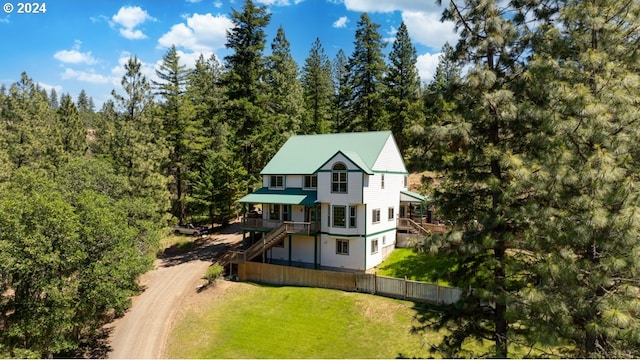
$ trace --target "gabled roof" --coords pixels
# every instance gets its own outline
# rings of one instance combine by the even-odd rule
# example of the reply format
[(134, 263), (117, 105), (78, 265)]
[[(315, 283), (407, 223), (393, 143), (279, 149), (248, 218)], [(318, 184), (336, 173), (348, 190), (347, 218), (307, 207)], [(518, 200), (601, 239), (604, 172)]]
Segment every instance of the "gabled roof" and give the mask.
[(280, 174), (289, 175), (309, 175), (314, 173), (332, 157), (341, 152), (366, 172), (370, 172), (379, 156), (388, 138), (392, 135), (391, 131), (382, 131), (378, 132), (368, 132), (312, 135), (298, 135), (290, 137), (264, 168), (260, 174), (265, 175)]

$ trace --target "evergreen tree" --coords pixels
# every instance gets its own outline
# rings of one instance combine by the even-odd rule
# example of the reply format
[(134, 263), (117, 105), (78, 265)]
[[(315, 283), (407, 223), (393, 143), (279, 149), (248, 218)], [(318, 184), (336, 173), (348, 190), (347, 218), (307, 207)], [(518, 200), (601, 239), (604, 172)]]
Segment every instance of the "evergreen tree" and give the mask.
[(354, 114), (349, 110), (352, 96), (352, 90), (350, 84), (350, 69), (347, 57), (341, 48), (336, 55), (332, 65), (332, 75), (335, 90), (334, 99), (334, 110), (332, 113), (332, 130), (337, 133), (346, 132), (351, 126), (353, 120)]
[(64, 93), (61, 97), (61, 101), (60, 106), (57, 111), (61, 127), (61, 135), (62, 151), (69, 157), (74, 158), (79, 157), (84, 155), (87, 149), (87, 132), (81, 119), (78, 111), (70, 95)]
[[(465, 293), (459, 302), (436, 315), (436, 329), (447, 328), (450, 332), (436, 349), (448, 357), (468, 356), (475, 357), (483, 355), (505, 359), (509, 354), (509, 342), (521, 340), (518, 334), (521, 324), (517, 315), (523, 302), (519, 292), (534, 281), (527, 264), (521, 240), (527, 237), (536, 216), (531, 210), (538, 200), (532, 188), (536, 164), (546, 151), (545, 119), (532, 119), (524, 109), (520, 111), (519, 97), (526, 81), (521, 60), (525, 49), (515, 19), (503, 15), (519, 10), (497, 1), (464, 0), (459, 2), (452, 1), (443, 16), (454, 21), (461, 30), (456, 52), (469, 68), (454, 94), (457, 105), (448, 112), (447, 117), (428, 130), (436, 140), (428, 153), (429, 162), (442, 177), (442, 182), (433, 192), (442, 217), (452, 222), (453, 230), (444, 237), (433, 237), (429, 247), (456, 257), (459, 262), (455, 270), (448, 274), (449, 281), (456, 286), (474, 290)], [(488, 340), (492, 345), (488, 354), (466, 353), (461, 346), (468, 339)]]
[(179, 64), (179, 56), (174, 44), (165, 54), (162, 62), (156, 72), (160, 82), (154, 82), (157, 92), (163, 100), (160, 109), (163, 120), (163, 128), (169, 151), (169, 158), (165, 165), (165, 171), (171, 180), (170, 185), (173, 201), (172, 208), (173, 215), (177, 217), (181, 224), (185, 223), (186, 215), (185, 199), (188, 185), (185, 179), (193, 158), (192, 138), (202, 131), (202, 128), (194, 126), (194, 116), (193, 107), (185, 95), (185, 90), (188, 74), (184, 65)]
[(560, 10), (547, 14), (536, 30), (534, 53), (530, 61), (531, 97), (539, 109), (534, 115), (552, 120), (554, 145), (544, 163), (545, 181), (539, 190), (545, 197), (545, 207), (537, 212), (541, 218), (531, 245), (533, 270), (539, 275), (539, 286), (527, 288), (524, 294), (531, 304), (527, 326), (539, 331), (531, 333), (534, 341), (562, 345), (557, 356), (588, 358), (635, 358), (640, 356), (640, 324), (638, 275), (640, 270), (638, 235), (640, 231), (638, 184), (638, 144), (640, 133), (637, 124), (637, 106), (640, 95), (640, 61), (637, 50), (640, 5), (636, 2), (599, 1), (595, 2), (561, 1), (559, 9), (549, 5), (545, 9)]
[(386, 99), (386, 110), (389, 117), (390, 128), (403, 155), (407, 153), (408, 137), (408, 131), (409, 125), (423, 119), (420, 92), (420, 79), (417, 68), (417, 55), (404, 22), (402, 22), (398, 30), (389, 58), (389, 67), (385, 77)]
[(290, 136), (299, 132), (303, 114), (303, 92), (298, 73), (298, 67), (290, 52), (290, 44), (287, 39), (283, 28), (279, 26), (276, 36), (271, 45), (271, 54), (267, 59), (266, 84), (266, 92), (268, 116), (263, 126), (261, 142), (266, 145), (262, 150), (266, 158), (264, 164), (271, 158)]
[(57, 109), (60, 105), (57, 92), (55, 89), (56, 88), (51, 88), (48, 98), (49, 104), (52, 109)]
[(305, 112), (300, 132), (302, 134), (317, 134), (328, 133), (330, 129), (334, 95), (334, 89), (332, 79), (332, 65), (325, 53), (319, 38), (316, 38), (309, 53), (302, 71), (302, 81), (304, 98)]
[(248, 174), (257, 182), (259, 172), (266, 163), (265, 157), (261, 150), (262, 144), (260, 140), (262, 134), (265, 115), (263, 106), (265, 85), (263, 81), (265, 73), (265, 61), (263, 57), (263, 53), (266, 42), (265, 28), (268, 24), (271, 16), (267, 11), (267, 6), (255, 6), (252, 0), (247, 0), (241, 12), (234, 9), (231, 15), (234, 26), (227, 34), (227, 41), (226, 46), (232, 53), (225, 58), (227, 72), (225, 73), (226, 105), (225, 110), (226, 116), (231, 122), (231, 127), (235, 132), (234, 141), (237, 156), (244, 160), (244, 165)]
[(349, 83), (352, 97), (349, 106), (349, 111), (353, 112), (354, 118), (349, 127), (349, 131), (368, 131), (385, 130), (389, 128), (388, 121), (384, 107), (384, 76), (386, 72), (386, 67), (383, 50), (386, 45), (383, 41), (378, 31), (379, 25), (372, 22), (366, 13), (363, 13), (357, 25), (353, 52), (349, 59), (349, 68), (350, 72)]
[(132, 200), (130, 210), (132, 215), (130, 220), (135, 228), (147, 228), (140, 235), (137, 245), (141, 253), (145, 253), (155, 245), (166, 209), (169, 196), (166, 185), (166, 179), (162, 172), (162, 165), (168, 154), (162, 134), (162, 126), (161, 119), (155, 115), (156, 111), (150, 84), (141, 72), (141, 63), (137, 58), (131, 57), (125, 65), (125, 74), (120, 82), (126, 94), (120, 95), (114, 89), (112, 93), (117, 114), (112, 133), (109, 138), (108, 153), (117, 174), (125, 176), (131, 185), (130, 196)]

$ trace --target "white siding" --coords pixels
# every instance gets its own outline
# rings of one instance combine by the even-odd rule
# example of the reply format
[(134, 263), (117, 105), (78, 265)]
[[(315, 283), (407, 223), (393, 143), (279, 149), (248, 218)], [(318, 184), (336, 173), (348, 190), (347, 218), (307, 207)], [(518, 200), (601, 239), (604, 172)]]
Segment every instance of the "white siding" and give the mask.
[[(385, 187), (381, 190), (381, 178), (383, 174), (378, 173), (368, 176), (368, 186), (363, 189), (364, 201), (367, 206), (366, 217), (367, 215), (367, 234), (370, 234), (388, 230), (396, 227), (396, 220), (399, 214), (400, 192), (403, 188), (403, 175), (384, 173), (385, 181)], [(375, 224), (372, 221), (372, 213), (373, 209), (380, 209), (380, 222)], [(388, 220), (388, 207), (394, 207), (394, 220)]]
[[(313, 264), (314, 262), (314, 237), (310, 236), (292, 235), (291, 246), (291, 260), (295, 262), (301, 262)], [(271, 255), (273, 259), (287, 261), (289, 260), (289, 240), (288, 236), (284, 238), (284, 247), (274, 247), (271, 251)]]
[[(385, 246), (389, 246), (395, 243), (396, 233), (395, 229), (389, 231), (371, 236), (366, 237), (366, 270), (367, 270), (379, 265), (383, 260), (383, 249)], [(371, 249), (373, 239), (378, 239), (378, 251), (374, 254), (372, 254), (372, 247)], [(386, 242), (383, 246), (383, 237), (386, 237)]]
[[(345, 205), (362, 203), (362, 188), (363, 174), (359, 168), (350, 161), (343, 154), (337, 154), (321, 168), (318, 174), (318, 188), (317, 190), (318, 202)], [(331, 193), (332, 178), (331, 171), (335, 163), (339, 162), (345, 164), (347, 168), (347, 193)]]
[[(364, 253), (366, 245), (363, 238), (359, 237), (344, 238), (337, 236), (331, 236), (326, 234), (322, 234), (321, 239), (320, 251), (321, 255), (321, 265), (324, 267), (328, 267), (349, 269), (358, 270), (364, 270), (364, 263), (365, 257)], [(336, 254), (336, 239), (349, 240), (349, 255)]]
[(376, 171), (399, 172), (406, 173), (406, 169), (401, 155), (395, 142), (391, 136), (387, 140), (381, 152), (372, 169)]

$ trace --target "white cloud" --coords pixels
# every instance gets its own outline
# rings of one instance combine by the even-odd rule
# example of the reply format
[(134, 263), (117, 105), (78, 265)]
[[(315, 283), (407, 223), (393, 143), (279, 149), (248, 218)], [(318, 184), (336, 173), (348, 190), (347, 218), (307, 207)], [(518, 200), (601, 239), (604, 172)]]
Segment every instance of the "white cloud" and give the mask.
[[(112, 68), (110, 76), (108, 77), (114, 86), (117, 86), (117, 92), (122, 92), (120, 83), (122, 79), (126, 72), (125, 67), (129, 60), (134, 55), (130, 53), (125, 51), (120, 54), (118, 61), (118, 65)], [(140, 70), (141, 74), (144, 75), (149, 82), (154, 81), (159, 81), (155, 71), (155, 64), (146, 63), (139, 58), (138, 59), (141, 65)]]
[(296, 5), (300, 3), (305, 0), (293, 0), (293, 2), (289, 0), (256, 0), (256, 2), (265, 5), (269, 6), (273, 5), (278, 6), (289, 6), (293, 4)]
[(71, 50), (61, 50), (57, 52), (53, 55), (54, 58), (64, 63), (80, 64), (84, 63), (89, 65), (94, 64), (98, 61), (92, 57), (92, 52), (81, 52), (80, 49), (81, 45), (81, 41), (76, 40)]
[(40, 88), (44, 89), (49, 92), (53, 89), (55, 89), (57, 93), (61, 93), (63, 89), (63, 87), (59, 85), (51, 85), (46, 83), (38, 82), (37, 84)]
[(444, 22), (440, 22), (440, 15), (435, 13), (413, 12), (406, 11), (401, 15), (406, 25), (410, 35), (413, 41), (428, 46), (437, 51), (441, 50), (443, 45), (448, 42), (452, 45), (457, 44), (458, 35), (455, 31), (454, 23), (450, 21)]
[(184, 49), (191, 52), (203, 53), (208, 52), (210, 53), (218, 49), (224, 48), (226, 41), (226, 32), (233, 27), (233, 23), (229, 18), (224, 15), (200, 14), (196, 13), (186, 19), (186, 23), (181, 23), (173, 25), (169, 31), (161, 36), (158, 42), (158, 47), (163, 47), (167, 48), (173, 45)]
[(113, 15), (112, 19), (113, 23), (121, 26), (120, 33), (123, 37), (133, 40), (146, 38), (146, 35), (142, 31), (135, 28), (147, 21), (155, 21), (156, 19), (150, 16), (147, 11), (138, 6), (124, 6), (119, 9), (117, 14)]
[(443, 9), (437, 5), (435, 1), (413, 0), (344, 0), (345, 7), (349, 10), (361, 12), (382, 12), (405, 11), (413, 11), (436, 12), (441, 13)]
[(422, 44), (431, 48), (438, 52), (446, 41), (453, 45), (457, 42), (458, 36), (454, 31), (454, 26), (453, 22), (448, 21), (444, 23), (440, 21), (441, 15), (444, 8), (437, 5), (435, 1), (403, 0), (344, 0), (346, 10), (362, 12), (378, 12), (382, 13), (397, 12), (401, 12), (402, 18), (405, 23), (414, 42)]
[(106, 84), (113, 80), (107, 76), (102, 75), (94, 72), (95, 71), (77, 71), (69, 68), (65, 68), (65, 71), (61, 75), (62, 80), (67, 80), (71, 79), (89, 83), (96, 84)]
[(439, 61), (441, 53), (429, 54), (431, 53), (426, 53), (417, 57), (417, 62), (416, 66), (417, 68), (422, 82), (430, 82), (433, 78), (435, 74)]
[(347, 17), (346, 16), (342, 16), (334, 22), (333, 22), (332, 26), (335, 28), (344, 28), (349, 21)]

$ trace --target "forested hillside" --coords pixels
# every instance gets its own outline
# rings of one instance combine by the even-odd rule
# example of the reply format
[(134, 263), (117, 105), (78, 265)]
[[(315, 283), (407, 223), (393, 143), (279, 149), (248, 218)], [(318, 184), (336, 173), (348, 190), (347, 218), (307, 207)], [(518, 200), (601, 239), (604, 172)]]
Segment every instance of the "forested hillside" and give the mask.
[[(391, 130), (411, 170), (430, 170), (439, 186), (429, 188), (440, 213), (451, 225), (451, 233), (429, 239), (425, 250), (460, 260), (445, 280), (456, 286), (471, 289), (457, 305), (424, 313), (425, 329), (447, 329), (449, 336), (433, 350), (447, 357), (509, 357), (516, 347), (552, 357), (640, 357), (640, 338), (640, 184), (638, 164), (640, 84), (640, 6), (636, 1), (466, 0), (447, 2), (443, 16), (457, 23), (461, 41), (445, 48), (434, 79), (418, 79), (415, 51), (405, 25), (400, 23), (393, 44), (385, 44), (377, 25), (364, 12), (357, 23), (352, 54), (339, 51), (334, 59), (327, 58), (320, 37), (311, 45), (304, 65), (294, 62), (284, 27), (269, 39), (265, 30), (271, 19), (266, 7), (247, 1), (230, 15), (234, 25), (227, 35), (228, 57), (200, 57), (193, 69), (184, 66), (175, 47), (167, 50), (154, 82), (142, 75), (140, 61), (133, 55), (125, 65), (121, 85), (98, 110), (84, 90), (77, 98), (43, 89), (24, 72), (17, 82), (0, 87), (0, 357), (72, 355), (106, 320), (125, 311), (139, 275), (149, 268), (160, 237), (169, 225), (180, 222), (225, 223), (235, 215), (237, 199), (260, 185), (259, 171), (292, 134)], [(471, 353), (462, 346), (471, 338), (491, 343), (490, 353)]]

